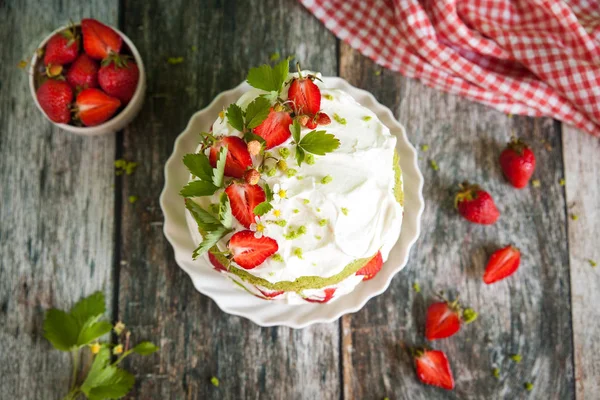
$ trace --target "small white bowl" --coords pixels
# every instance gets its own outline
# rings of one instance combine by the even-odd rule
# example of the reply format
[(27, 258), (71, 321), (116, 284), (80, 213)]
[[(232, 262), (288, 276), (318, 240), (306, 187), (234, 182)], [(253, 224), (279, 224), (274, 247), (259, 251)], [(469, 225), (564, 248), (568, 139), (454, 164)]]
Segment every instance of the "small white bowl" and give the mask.
[(390, 110), (381, 104), (369, 93), (353, 86), (343, 79), (335, 77), (322, 77), (326, 86), (343, 90), (353, 96), (355, 100), (375, 113), (397, 138), (397, 148), (402, 174), (404, 197), (404, 214), (400, 237), (390, 253), (382, 269), (373, 279), (360, 283), (354, 291), (326, 304), (303, 304), (295, 305), (260, 299), (241, 290), (222, 274), (218, 273), (202, 259), (192, 261), (192, 253), (195, 247), (187, 225), (184, 201), (179, 192), (189, 179), (189, 173), (181, 160), (185, 154), (194, 151), (198, 144), (198, 133), (209, 129), (223, 108), (235, 101), (251, 87), (245, 82), (233, 89), (224, 92), (217, 96), (210, 105), (192, 116), (186, 128), (176, 139), (173, 152), (165, 166), (165, 186), (160, 197), (160, 204), (165, 217), (164, 234), (174, 249), (176, 263), (189, 275), (198, 291), (212, 298), (224, 312), (247, 318), (260, 326), (288, 326), (294, 328), (302, 328), (312, 324), (333, 322), (345, 314), (359, 311), (369, 299), (384, 292), (388, 287), (392, 279), (407, 263), (410, 250), (420, 234), (420, 222), (425, 203), (422, 195), (423, 177), (418, 167), (416, 150), (409, 142), (404, 128), (395, 118)]
[[(111, 26), (121, 37), (130, 50), (139, 69), (139, 81), (134, 95), (128, 104), (114, 116), (109, 120), (100, 125), (89, 127), (80, 127), (51, 121), (41, 107), (37, 99), (34, 73), (39, 59), (36, 51), (31, 60), (29, 74), (29, 81), (30, 91), (33, 99), (38, 108), (42, 113), (51, 123), (64, 130), (77, 134), (87, 136), (91, 136), (114, 133), (122, 129), (132, 121), (142, 108), (146, 87), (146, 75), (144, 65), (141, 57), (137, 49), (131, 40), (123, 33), (117, 29)], [(52, 36), (70, 27), (71, 26), (64, 26), (57, 29), (46, 37), (37, 48), (43, 48)]]

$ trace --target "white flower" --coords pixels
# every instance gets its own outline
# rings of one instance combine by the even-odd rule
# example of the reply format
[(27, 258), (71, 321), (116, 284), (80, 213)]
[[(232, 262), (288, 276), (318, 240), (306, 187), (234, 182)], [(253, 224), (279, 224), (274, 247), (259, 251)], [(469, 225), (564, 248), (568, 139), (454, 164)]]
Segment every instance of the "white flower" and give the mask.
[(288, 198), (287, 197), (287, 185), (283, 184), (275, 184), (273, 190), (273, 198), (275, 203), (279, 203), (280, 200)]
[(259, 239), (264, 235), (267, 233), (267, 226), (261, 221), (259, 216), (255, 216), (255, 223), (250, 224), (250, 230), (256, 233), (254, 234), (255, 238)]

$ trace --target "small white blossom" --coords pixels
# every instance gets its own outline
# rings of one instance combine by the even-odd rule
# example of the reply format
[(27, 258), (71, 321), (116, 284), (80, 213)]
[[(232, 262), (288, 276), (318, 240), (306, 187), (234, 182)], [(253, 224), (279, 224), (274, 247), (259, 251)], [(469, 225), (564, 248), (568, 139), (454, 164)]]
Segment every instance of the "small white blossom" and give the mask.
[(267, 226), (261, 221), (259, 216), (255, 216), (255, 223), (250, 224), (250, 230), (256, 233), (254, 233), (255, 238), (259, 239), (264, 235), (267, 233)]
[(280, 203), (278, 202), (282, 200), (287, 198), (287, 185), (283, 184), (275, 184), (273, 190), (273, 198), (275, 203)]

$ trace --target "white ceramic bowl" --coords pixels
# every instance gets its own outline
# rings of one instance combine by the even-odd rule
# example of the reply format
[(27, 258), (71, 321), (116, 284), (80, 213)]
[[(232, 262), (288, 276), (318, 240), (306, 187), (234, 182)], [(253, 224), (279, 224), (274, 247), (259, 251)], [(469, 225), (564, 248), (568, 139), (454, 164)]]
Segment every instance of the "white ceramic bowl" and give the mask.
[[(92, 136), (110, 133), (114, 133), (122, 129), (132, 121), (142, 108), (146, 87), (146, 75), (144, 65), (141, 57), (137, 49), (131, 40), (127, 36), (117, 29), (111, 26), (121, 37), (130, 50), (139, 69), (139, 82), (133, 97), (124, 109), (120, 110), (114, 117), (100, 125), (89, 127), (80, 127), (67, 124), (57, 123), (51, 121), (41, 107), (37, 99), (34, 74), (38, 60), (37, 52), (35, 52), (31, 60), (29, 72), (29, 81), (30, 91), (33, 99), (38, 108), (42, 113), (50, 122), (63, 130), (81, 135)], [(64, 26), (57, 29), (46, 37), (37, 48), (43, 48), (51, 37), (57, 33), (69, 28), (71, 26)]]
[(373, 111), (398, 139), (397, 144), (404, 188), (404, 215), (400, 237), (380, 272), (373, 279), (359, 284), (354, 291), (327, 304), (311, 304), (291, 305), (276, 301), (268, 301), (255, 297), (240, 289), (223, 275), (213, 270), (212, 266), (200, 259), (193, 261), (191, 256), (196, 245), (192, 240), (186, 221), (184, 201), (179, 194), (180, 189), (187, 183), (189, 174), (182, 162), (183, 156), (197, 148), (200, 132), (208, 130), (223, 108), (235, 101), (250, 88), (246, 82), (231, 90), (221, 93), (209, 106), (193, 115), (186, 128), (175, 141), (174, 150), (165, 167), (165, 186), (160, 197), (160, 203), (165, 217), (164, 234), (174, 249), (176, 263), (189, 275), (198, 291), (212, 298), (224, 312), (247, 318), (260, 326), (272, 326), (281, 325), (296, 328), (302, 328), (315, 323), (325, 323), (334, 321), (345, 314), (355, 312), (362, 308), (369, 299), (385, 291), (393, 278), (407, 263), (410, 249), (420, 234), (420, 220), (425, 204), (422, 196), (423, 178), (418, 166), (416, 150), (408, 141), (404, 128), (394, 117), (390, 110), (379, 103), (370, 93), (352, 86), (344, 80), (336, 77), (323, 77), (326, 87), (342, 89), (354, 97), (359, 103)]

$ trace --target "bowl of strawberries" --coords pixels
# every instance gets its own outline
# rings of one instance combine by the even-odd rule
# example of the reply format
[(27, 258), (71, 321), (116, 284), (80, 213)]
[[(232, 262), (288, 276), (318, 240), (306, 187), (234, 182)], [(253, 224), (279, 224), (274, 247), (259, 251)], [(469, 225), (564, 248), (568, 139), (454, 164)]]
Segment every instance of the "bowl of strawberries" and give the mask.
[(37, 106), (47, 119), (64, 130), (83, 135), (95, 135), (118, 132), (133, 120), (142, 107), (146, 86), (146, 79), (144, 67), (140, 54), (129, 38), (118, 30), (93, 19), (83, 19), (81, 23), (59, 28), (43, 40), (32, 59), (29, 83), (32, 96)]

